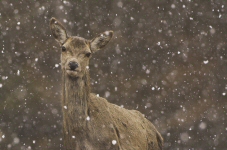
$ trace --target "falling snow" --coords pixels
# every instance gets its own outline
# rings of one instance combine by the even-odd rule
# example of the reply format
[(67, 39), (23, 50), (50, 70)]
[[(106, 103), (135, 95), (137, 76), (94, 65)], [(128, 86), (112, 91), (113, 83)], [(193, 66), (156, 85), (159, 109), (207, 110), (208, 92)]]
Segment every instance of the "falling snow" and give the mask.
[(55, 67), (58, 68), (59, 66), (59, 64), (55, 64)]
[(115, 145), (117, 144), (117, 141), (116, 140), (112, 140), (112, 144)]
[(88, 122), (90, 119), (90, 117), (88, 115), (86, 119)]
[[(6, 0), (1, 0), (0, 25), (0, 98), (1, 102), (0, 113), (0, 149), (48, 149), (63, 149), (62, 120), (62, 111), (68, 111), (72, 106), (68, 104), (62, 108), (61, 103), (63, 81), (61, 77), (61, 48), (52, 37), (49, 27), (49, 20), (52, 16), (58, 18), (69, 30), (68, 35), (82, 36), (88, 39), (92, 39), (101, 32), (104, 36), (110, 34), (109, 29), (114, 31), (113, 39), (105, 49), (92, 54), (89, 66), (85, 66), (91, 77), (91, 91), (98, 97), (104, 97), (110, 102), (128, 109), (136, 109), (143, 113), (145, 117), (153, 123), (161, 133), (164, 139), (164, 149), (168, 150), (177, 149), (214, 149), (218, 150), (226, 149), (227, 113), (226, 114), (227, 104), (226, 100), (227, 90), (226, 52), (227, 46), (226, 10), (227, 1), (194, 1), (190, 0), (184, 1), (125, 1), (119, 0), (106, 3), (102, 0), (98, 1), (55, 1), (51, 0), (45, 1), (32, 1), (28, 3), (24, 1), (18, 1), (10, 2)], [(89, 123), (94, 119), (91, 115), (82, 119)], [(117, 144), (116, 138), (108, 143), (113, 146)], [(72, 135), (73, 140), (77, 137)]]
[(205, 122), (201, 122), (199, 125), (199, 128), (202, 130), (206, 129), (207, 125)]
[(20, 70), (18, 70), (17, 73), (18, 77), (20, 74)]
[(204, 64), (208, 64), (210, 62), (208, 60), (204, 60), (203, 62)]

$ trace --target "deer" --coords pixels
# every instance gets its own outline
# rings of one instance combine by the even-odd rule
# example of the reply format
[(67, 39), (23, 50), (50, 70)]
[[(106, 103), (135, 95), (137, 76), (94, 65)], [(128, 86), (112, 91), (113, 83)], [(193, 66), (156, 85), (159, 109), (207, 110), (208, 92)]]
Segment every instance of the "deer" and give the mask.
[(162, 150), (163, 138), (152, 123), (145, 118), (143, 114), (136, 110), (129, 110), (108, 102), (107, 100), (91, 92), (90, 84), (89, 65), (89, 61), (92, 55), (106, 46), (113, 36), (113, 31), (106, 31), (100, 34), (91, 40), (76, 36), (69, 36), (66, 31), (65, 27), (56, 18), (52, 17), (50, 20), (50, 28), (53, 36), (60, 45), (61, 49), (61, 59), (62, 81), (62, 99), (61, 101), (63, 117), (63, 136), (65, 149), (70, 150)]

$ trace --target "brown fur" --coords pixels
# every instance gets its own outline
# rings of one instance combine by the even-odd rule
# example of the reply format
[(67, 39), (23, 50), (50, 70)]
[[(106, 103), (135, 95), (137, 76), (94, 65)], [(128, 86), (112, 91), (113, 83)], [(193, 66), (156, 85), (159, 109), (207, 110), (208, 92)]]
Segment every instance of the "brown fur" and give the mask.
[[(62, 53), (61, 60), (63, 79), (63, 95), (62, 99), (63, 115), (63, 123), (64, 145), (67, 150), (161, 150), (163, 140), (160, 134), (153, 125), (153, 124), (143, 117), (141, 113), (135, 110), (128, 110), (113, 104), (109, 103), (106, 99), (99, 97), (94, 94), (90, 93), (90, 80), (89, 71), (86, 66), (89, 64), (89, 58), (87, 58), (85, 54), (92, 52), (92, 53), (97, 51), (106, 45), (112, 37), (112, 31), (109, 31), (102, 34), (90, 41), (79, 37), (67, 37), (64, 27), (55, 18), (51, 18), (50, 25), (51, 29), (56, 40), (62, 45), (66, 47), (67, 51)], [(70, 61), (74, 61), (78, 63), (78, 67), (77, 72), (68, 71), (67, 68)]]

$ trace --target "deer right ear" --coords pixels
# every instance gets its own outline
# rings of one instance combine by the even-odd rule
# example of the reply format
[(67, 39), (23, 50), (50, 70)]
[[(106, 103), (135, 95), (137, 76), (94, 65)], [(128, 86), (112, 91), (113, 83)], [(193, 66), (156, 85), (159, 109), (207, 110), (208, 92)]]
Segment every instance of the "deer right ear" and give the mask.
[(68, 38), (67, 33), (64, 27), (58, 20), (53, 17), (50, 19), (50, 27), (53, 35), (56, 41), (57, 41), (62, 45), (67, 39)]
[(91, 50), (93, 53), (101, 49), (107, 45), (111, 39), (113, 35), (113, 31), (107, 31), (103, 33), (102, 33), (93, 39), (92, 39), (90, 43), (91, 49)]

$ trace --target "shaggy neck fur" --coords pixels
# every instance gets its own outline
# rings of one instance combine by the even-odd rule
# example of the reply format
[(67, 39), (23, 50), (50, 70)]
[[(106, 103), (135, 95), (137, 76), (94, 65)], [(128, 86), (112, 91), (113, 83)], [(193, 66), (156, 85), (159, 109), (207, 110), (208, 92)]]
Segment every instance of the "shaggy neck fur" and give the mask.
[[(89, 73), (87, 70), (82, 78), (69, 77), (63, 70), (63, 96), (62, 100), (63, 114), (63, 124), (64, 136), (65, 142), (72, 142), (78, 140), (75, 138), (79, 137), (79, 135), (84, 133), (84, 130), (86, 130), (86, 119), (88, 116), (88, 105), (90, 98), (89, 94), (90, 92), (90, 80)], [(68, 145), (73, 145), (72, 143)]]

